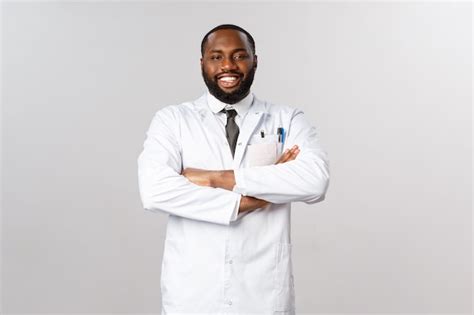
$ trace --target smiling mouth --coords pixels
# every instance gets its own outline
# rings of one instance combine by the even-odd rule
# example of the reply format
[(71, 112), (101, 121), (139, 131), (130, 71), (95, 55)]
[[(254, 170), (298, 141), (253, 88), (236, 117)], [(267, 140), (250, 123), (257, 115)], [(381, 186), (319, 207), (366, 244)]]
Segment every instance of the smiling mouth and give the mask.
[(241, 79), (241, 76), (234, 74), (225, 74), (223, 75), (219, 75), (217, 81), (219, 86), (224, 89), (228, 89), (236, 87), (240, 83)]

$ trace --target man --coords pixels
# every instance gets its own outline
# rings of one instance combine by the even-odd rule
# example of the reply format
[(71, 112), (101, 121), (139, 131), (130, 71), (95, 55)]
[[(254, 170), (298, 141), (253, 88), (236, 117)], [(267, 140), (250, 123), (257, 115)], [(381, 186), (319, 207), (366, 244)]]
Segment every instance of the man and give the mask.
[(169, 213), (161, 276), (162, 314), (186, 313), (215, 314), (219, 313), (262, 314), (294, 314), (294, 287), (291, 257), (290, 224), (290, 205), (295, 201), (314, 203), (324, 199), (329, 180), (328, 165), (325, 153), (320, 147), (315, 129), (306, 121), (302, 112), (294, 108), (274, 105), (256, 98), (250, 91), (257, 65), (254, 40), (248, 32), (235, 25), (220, 25), (204, 36), (201, 47), (201, 60), (202, 74), (209, 91), (197, 100), (163, 108), (156, 113), (147, 134), (143, 151), (138, 159), (140, 195), (145, 209)]

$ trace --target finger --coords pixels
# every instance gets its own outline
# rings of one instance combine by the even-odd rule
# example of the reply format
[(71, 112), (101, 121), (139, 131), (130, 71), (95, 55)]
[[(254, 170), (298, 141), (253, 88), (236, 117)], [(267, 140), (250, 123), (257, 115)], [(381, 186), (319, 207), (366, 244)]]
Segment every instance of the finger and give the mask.
[(286, 160), (285, 162), (291, 161), (295, 159), (297, 157), (293, 154), (291, 154)]
[(300, 151), (299, 148), (295, 147), (297, 148), (292, 148), (292, 150), (290, 150), (289, 154), (285, 161), (286, 162), (291, 161), (295, 159), (296, 159), (296, 158)]
[(294, 148), (289, 148), (291, 149), (288, 149), (286, 153), (283, 157), (283, 161), (281, 162), (287, 162), (291, 157), (294, 151)]
[(294, 150), (289, 158), (289, 160), (293, 160), (296, 159), (297, 155), (301, 152), (299, 151), (301, 150), (298, 149)]
[(298, 149), (298, 147), (299, 146), (295, 145), (289, 149), (286, 150), (284, 155), (282, 157), (280, 163), (284, 163), (292, 159), (293, 158), (291, 158), (294, 153), (294, 151)]
[(288, 158), (289, 154), (289, 149), (286, 149), (277, 161), (276, 164), (282, 163)]
[[(288, 161), (293, 160), (297, 157), (294, 155), (296, 150), (299, 150), (298, 145), (294, 145), (294, 146), (290, 148), (285, 150), (284, 152), (280, 157), (275, 164), (277, 164), (284, 163)], [(297, 153), (296, 154), (297, 156)]]
[(296, 145), (294, 146), (288, 150), (287, 159), (290, 158), (291, 158), (291, 157), (294, 153), (297, 149), (298, 151), (298, 147)]

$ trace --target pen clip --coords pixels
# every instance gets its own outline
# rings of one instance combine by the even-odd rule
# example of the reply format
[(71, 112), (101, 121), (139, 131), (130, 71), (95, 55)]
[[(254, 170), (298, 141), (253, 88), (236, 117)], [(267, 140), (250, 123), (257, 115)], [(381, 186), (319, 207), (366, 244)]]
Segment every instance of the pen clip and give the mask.
[(280, 143), (284, 142), (283, 141), (283, 129), (284, 128), (280, 127), (277, 129), (278, 141)]

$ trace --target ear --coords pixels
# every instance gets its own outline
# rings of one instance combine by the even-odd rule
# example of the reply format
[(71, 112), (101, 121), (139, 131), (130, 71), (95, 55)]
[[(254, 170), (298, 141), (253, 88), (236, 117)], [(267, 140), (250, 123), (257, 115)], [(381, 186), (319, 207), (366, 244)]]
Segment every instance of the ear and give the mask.
[(203, 64), (203, 58), (201, 56), (200, 61), (201, 67)]
[(256, 55), (254, 55), (254, 68), (257, 68), (258, 60), (258, 56)]

